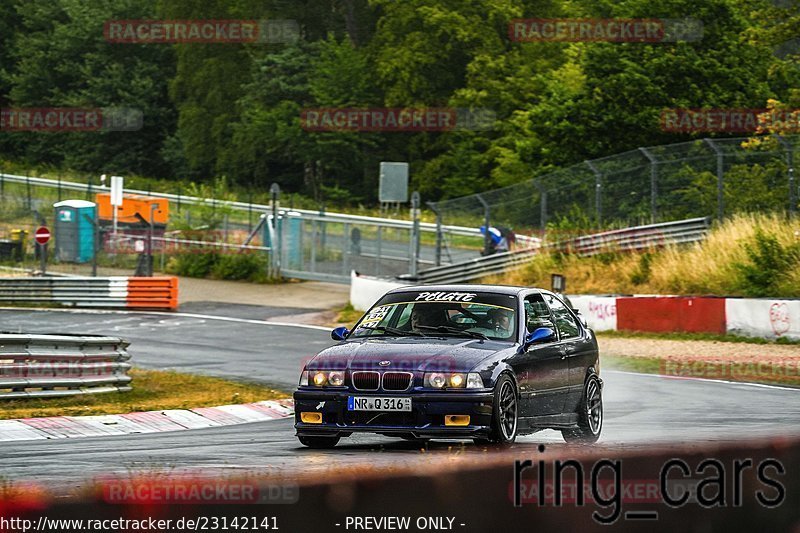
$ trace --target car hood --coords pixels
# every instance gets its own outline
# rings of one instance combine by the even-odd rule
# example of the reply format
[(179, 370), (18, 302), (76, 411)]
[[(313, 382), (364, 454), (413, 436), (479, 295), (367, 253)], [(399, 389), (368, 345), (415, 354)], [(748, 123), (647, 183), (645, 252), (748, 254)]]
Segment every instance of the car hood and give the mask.
[(348, 340), (320, 352), (306, 367), (311, 370), (326, 369), (336, 369), (426, 372), (466, 372), (474, 368), (478, 363), (502, 350), (508, 349), (513, 345), (507, 342), (483, 341), (476, 339), (455, 338), (437, 339), (403, 338), (372, 338)]

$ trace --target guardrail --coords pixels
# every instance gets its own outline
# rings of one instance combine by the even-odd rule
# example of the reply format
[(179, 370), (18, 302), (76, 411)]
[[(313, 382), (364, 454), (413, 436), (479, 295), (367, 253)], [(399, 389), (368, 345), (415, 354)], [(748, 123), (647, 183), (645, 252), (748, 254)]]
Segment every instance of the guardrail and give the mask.
[(576, 238), (553, 246), (569, 253), (576, 253), (583, 256), (590, 256), (609, 251), (621, 251), (638, 250), (661, 246), (668, 244), (678, 244), (698, 242), (704, 239), (710, 226), (710, 217), (701, 217), (685, 220), (638, 226), (604, 232)]
[[(704, 239), (709, 229), (710, 219), (706, 217), (678, 221), (640, 226), (609, 231), (559, 242), (543, 244), (542, 249), (558, 250), (583, 256), (590, 256), (605, 252), (640, 250), (672, 244), (678, 244), (698, 242)], [(531, 259), (542, 248), (529, 248), (477, 258), (467, 261), (424, 270), (414, 277), (406, 275), (398, 276), (398, 279), (428, 284), (437, 283), (461, 283), (519, 268)]]
[[(361, 223), (398, 228), (411, 229), (413, 223), (409, 220), (402, 220), (332, 212), (326, 212), (322, 214), (318, 211), (292, 208), (288, 210), (284, 207), (279, 210), (280, 214), (285, 215), (295, 213), (307, 217), (317, 217), (328, 222), (355, 223)], [(272, 206), (268, 204), (260, 204), (204, 198), (133, 189), (125, 189), (125, 194), (132, 194), (152, 196), (190, 205), (225, 206), (238, 211), (250, 211), (271, 212)], [(88, 184), (0, 173), (0, 180), (5, 180), (11, 183), (15, 183), (85, 192), (108, 192), (108, 188), (92, 186)], [(478, 228), (449, 225), (442, 225), (442, 229), (445, 233), (468, 236), (481, 236)], [(431, 232), (437, 231), (437, 224), (421, 221), (419, 230)]]
[(130, 356), (126, 349), (129, 343), (121, 338), (102, 336), (0, 333), (0, 399), (55, 397), (130, 391), (131, 376), (126, 375), (131, 366), (128, 362)]
[(178, 305), (178, 281), (176, 277), (79, 277), (24, 277), (0, 278), (0, 303), (29, 304), (50, 304), (73, 307), (114, 308), (159, 309), (176, 309)]

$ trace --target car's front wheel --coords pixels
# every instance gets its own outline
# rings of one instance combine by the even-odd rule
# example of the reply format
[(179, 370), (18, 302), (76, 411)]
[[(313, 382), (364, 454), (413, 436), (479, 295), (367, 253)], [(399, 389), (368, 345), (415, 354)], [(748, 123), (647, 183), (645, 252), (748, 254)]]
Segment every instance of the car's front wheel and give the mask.
[(492, 424), (488, 439), (475, 439), (476, 444), (510, 444), (514, 442), (517, 436), (518, 416), (518, 398), (513, 380), (508, 375), (502, 374), (496, 383), (494, 391)]
[(298, 436), (300, 443), (308, 447), (318, 449), (326, 449), (335, 447), (341, 437), (301, 436)]
[(591, 444), (597, 441), (602, 430), (603, 418), (602, 385), (597, 376), (591, 375), (586, 381), (580, 408), (577, 427), (562, 430), (562, 435), (566, 442), (571, 443)]

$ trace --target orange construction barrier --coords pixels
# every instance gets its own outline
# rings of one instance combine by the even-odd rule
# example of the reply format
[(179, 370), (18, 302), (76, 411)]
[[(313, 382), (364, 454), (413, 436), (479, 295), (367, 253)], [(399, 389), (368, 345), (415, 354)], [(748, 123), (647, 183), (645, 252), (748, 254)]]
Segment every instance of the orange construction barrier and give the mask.
[(178, 277), (129, 277), (127, 289), (127, 308), (156, 308), (177, 309), (178, 305)]

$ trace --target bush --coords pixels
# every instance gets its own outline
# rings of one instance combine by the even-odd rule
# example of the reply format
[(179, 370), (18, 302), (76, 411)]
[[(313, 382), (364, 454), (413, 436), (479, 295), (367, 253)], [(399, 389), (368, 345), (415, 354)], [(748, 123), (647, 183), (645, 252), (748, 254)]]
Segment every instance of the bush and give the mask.
[(204, 252), (202, 253), (183, 253), (170, 258), (165, 268), (167, 273), (182, 276), (201, 278), (210, 278), (225, 280), (243, 280), (261, 283), (269, 281), (269, 277), (267, 273), (268, 263), (268, 258), (260, 254), (249, 254), (245, 253), (223, 254), (215, 252)]
[(800, 245), (795, 244), (787, 246), (782, 244), (776, 235), (767, 232), (757, 227), (752, 242), (745, 244), (748, 262), (741, 262), (734, 265), (738, 275), (737, 283), (740, 291), (745, 295), (754, 297), (773, 296), (779, 294), (778, 288), (784, 276), (788, 275), (794, 269), (800, 267), (797, 263), (800, 259)]
[(211, 267), (211, 277), (216, 279), (237, 280), (246, 280), (256, 282), (263, 282), (267, 281), (267, 276), (266, 272), (268, 265), (267, 259), (264, 255), (258, 254), (237, 253), (233, 254), (218, 255), (216, 263)]

